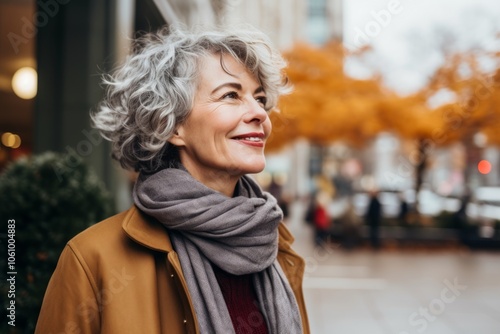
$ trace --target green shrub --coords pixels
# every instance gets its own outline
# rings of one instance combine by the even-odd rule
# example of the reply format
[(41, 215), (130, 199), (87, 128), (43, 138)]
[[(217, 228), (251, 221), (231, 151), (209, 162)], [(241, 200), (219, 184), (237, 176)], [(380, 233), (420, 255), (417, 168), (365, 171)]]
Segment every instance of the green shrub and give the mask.
[[(9, 219), (15, 219), (15, 252), (16, 290), (15, 297), (16, 315), (15, 328), (7, 325), (6, 310), (8, 304), (6, 280), (2, 279), (1, 288), (3, 317), (1, 333), (33, 333), (44, 293), (49, 279), (56, 266), (58, 258), (67, 241), (84, 229), (112, 214), (111, 197), (97, 178), (81, 160), (65, 155), (48, 152), (29, 158), (21, 159), (9, 165), (0, 177), (0, 215), (3, 221), (3, 229), (0, 233), (7, 233), (7, 223)], [(8, 273), (6, 252), (7, 248), (6, 239), (2, 237), (2, 251), (4, 255), (0, 256), (0, 267), (3, 273)]]

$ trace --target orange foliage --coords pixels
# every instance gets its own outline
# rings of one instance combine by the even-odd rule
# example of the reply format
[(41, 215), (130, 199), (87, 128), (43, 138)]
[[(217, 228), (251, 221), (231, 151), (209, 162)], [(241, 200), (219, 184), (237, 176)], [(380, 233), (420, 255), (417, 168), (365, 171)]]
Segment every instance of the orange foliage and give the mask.
[(425, 97), (422, 94), (418, 93), (409, 96), (403, 97), (395, 95), (383, 101), (380, 107), (381, 111), (379, 114), (382, 123), (386, 124), (386, 128), (390, 129), (403, 138), (408, 139), (431, 139), (443, 125), (441, 114), (435, 110), (430, 109), (427, 105)]
[[(458, 141), (470, 140), (474, 134), (481, 132), (486, 135), (490, 144), (500, 145), (500, 53), (489, 53), (490, 59), (496, 59), (496, 68), (494, 74), (481, 72), (478, 58), (486, 55), (472, 52), (450, 55), (441, 67), (434, 72), (425, 88), (418, 92), (409, 96), (402, 97), (384, 88), (378, 79), (362, 80), (352, 78), (345, 73), (343, 66), (345, 57), (349, 56), (339, 44), (330, 44), (320, 48), (304, 44), (299, 44), (284, 55), (289, 64), (286, 72), (294, 88), (293, 93), (281, 98), (279, 105), (280, 112), (270, 114), (273, 125), (273, 133), (266, 147), (266, 151), (276, 151), (300, 137), (305, 138), (317, 144), (326, 144), (340, 140), (359, 147), (382, 131), (392, 131), (407, 139), (430, 140), (436, 145), (445, 145)], [(442, 89), (455, 93), (456, 101), (434, 108), (430, 108), (427, 100)]]
[(322, 48), (318, 48), (304, 44), (300, 44), (284, 55), (289, 64), (287, 74), (294, 87), (294, 92), (287, 96), (282, 97), (279, 104), (280, 114), (272, 113), (270, 118), (273, 122), (273, 133), (266, 147), (266, 151), (275, 151), (299, 137), (306, 138), (318, 144), (325, 144), (338, 140), (343, 140), (355, 145), (360, 145), (380, 131), (383, 127), (377, 116), (378, 111), (377, 107), (384, 95), (380, 83), (376, 80), (360, 80), (351, 78), (344, 73), (343, 64), (345, 55), (342, 47), (337, 44), (331, 44)]

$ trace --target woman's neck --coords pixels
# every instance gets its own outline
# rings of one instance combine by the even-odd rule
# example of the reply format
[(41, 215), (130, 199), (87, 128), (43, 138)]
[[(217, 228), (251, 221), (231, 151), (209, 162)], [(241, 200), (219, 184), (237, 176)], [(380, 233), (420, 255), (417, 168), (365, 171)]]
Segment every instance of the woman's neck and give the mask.
[(201, 170), (189, 164), (183, 164), (186, 169), (191, 175), (194, 178), (206, 186), (229, 197), (233, 197), (236, 185), (240, 177), (239, 175), (232, 175), (226, 172), (220, 171), (208, 171), (208, 173), (206, 169)]

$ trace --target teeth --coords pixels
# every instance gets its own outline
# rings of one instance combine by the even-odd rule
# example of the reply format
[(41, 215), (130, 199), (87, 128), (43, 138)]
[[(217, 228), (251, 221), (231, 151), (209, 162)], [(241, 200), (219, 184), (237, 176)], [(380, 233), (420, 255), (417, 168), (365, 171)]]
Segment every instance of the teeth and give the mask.
[(255, 141), (253, 142), (261, 141), (261, 138), (257, 137), (247, 137), (243, 138), (239, 138), (240, 140)]

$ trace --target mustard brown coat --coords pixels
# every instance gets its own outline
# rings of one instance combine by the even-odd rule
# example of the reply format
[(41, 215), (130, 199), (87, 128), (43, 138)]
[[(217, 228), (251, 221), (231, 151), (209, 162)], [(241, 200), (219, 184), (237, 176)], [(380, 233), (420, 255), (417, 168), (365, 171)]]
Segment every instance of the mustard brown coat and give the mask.
[[(177, 254), (173, 249), (166, 229), (157, 221), (145, 215), (134, 206), (128, 210), (92, 226), (69, 241), (61, 255), (56, 269), (48, 285), (35, 332), (39, 334), (97, 334), (134, 333), (163, 334), (199, 333), (195, 312)], [(302, 289), (302, 282), (304, 271), (304, 261), (291, 248), (293, 238), (285, 226), (280, 223), (278, 260), (289, 281), (298, 303), (305, 334), (310, 333)]]

